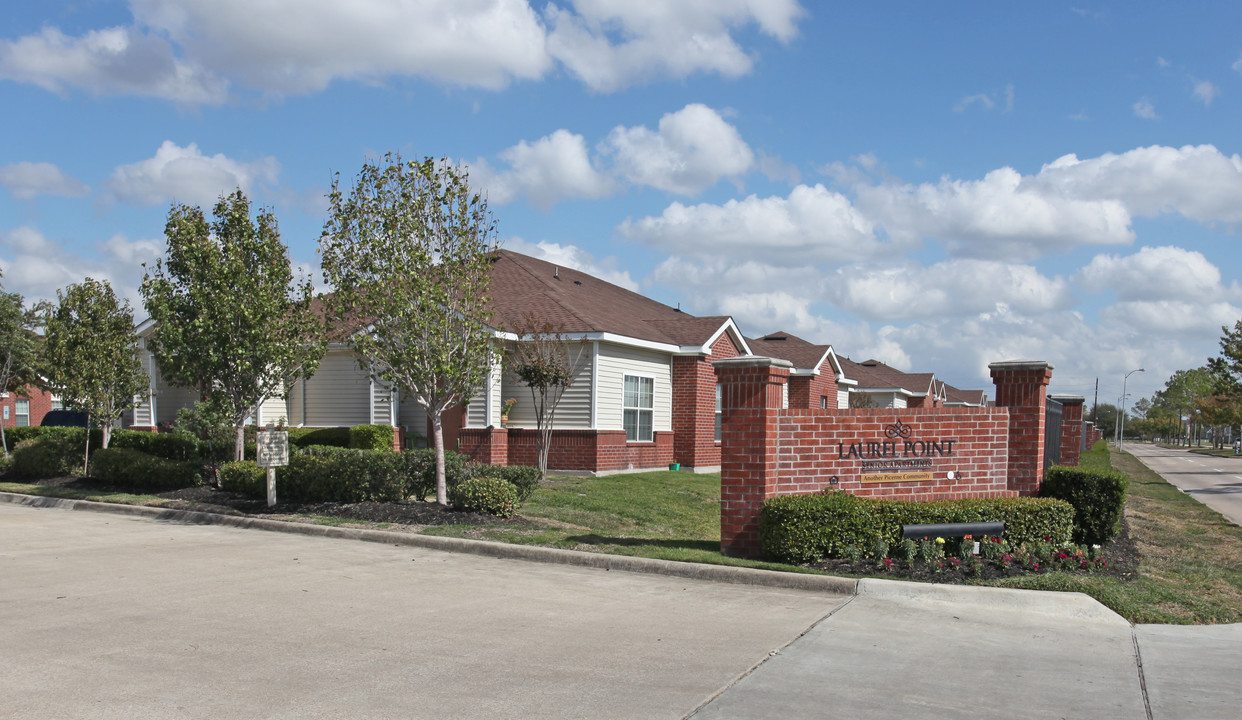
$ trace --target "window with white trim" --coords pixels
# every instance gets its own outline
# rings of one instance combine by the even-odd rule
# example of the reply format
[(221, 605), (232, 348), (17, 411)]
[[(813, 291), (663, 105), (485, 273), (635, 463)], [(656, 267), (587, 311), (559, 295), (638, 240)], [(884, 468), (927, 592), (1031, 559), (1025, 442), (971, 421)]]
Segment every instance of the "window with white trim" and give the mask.
[(65, 409), (63, 401), (60, 397), (53, 395), (50, 398), (50, 410), (60, 410)]
[(716, 442), (722, 441), (722, 386), (718, 383), (715, 387), (715, 430), (714, 438)]
[(623, 423), (626, 434), (627, 441), (649, 442), (653, 440), (653, 412), (654, 378), (624, 375), (623, 409)]
[(26, 427), (30, 426), (30, 401), (27, 399), (16, 399), (15, 405), (16, 427)]

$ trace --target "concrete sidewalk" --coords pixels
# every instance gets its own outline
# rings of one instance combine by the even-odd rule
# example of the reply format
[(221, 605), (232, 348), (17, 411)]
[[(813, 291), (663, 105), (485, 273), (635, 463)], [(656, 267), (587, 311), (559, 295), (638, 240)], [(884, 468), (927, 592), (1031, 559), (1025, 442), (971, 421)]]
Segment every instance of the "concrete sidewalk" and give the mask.
[[(0, 709), (5, 717), (640, 717), (751, 718), (796, 717), (919, 718), (1237, 718), (1242, 707), (1242, 626), (1134, 626), (1085, 595), (870, 580), (823, 579), (792, 582), (781, 574), (647, 562), (617, 565), (569, 552), (462, 544), (473, 556), (415, 546), (408, 535), (313, 528), (275, 533), (211, 525), (210, 516), (186, 519), (145, 512), (78, 503), (71, 507), (105, 512), (75, 513), (0, 505)], [(361, 543), (299, 533), (373, 540)], [(476, 556), (493, 550), (505, 559)]]

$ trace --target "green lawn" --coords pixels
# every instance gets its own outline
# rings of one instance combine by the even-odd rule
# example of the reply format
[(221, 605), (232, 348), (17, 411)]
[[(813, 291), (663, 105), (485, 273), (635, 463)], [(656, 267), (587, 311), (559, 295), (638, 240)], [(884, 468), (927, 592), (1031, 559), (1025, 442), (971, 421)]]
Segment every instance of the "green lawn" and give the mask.
[(430, 527), (423, 532), (430, 534), (682, 561), (746, 566), (808, 572), (804, 567), (744, 560), (725, 556), (720, 550), (719, 509), (720, 475), (659, 471), (590, 478), (552, 477), (519, 510), (530, 526), (473, 526), (459, 525)]

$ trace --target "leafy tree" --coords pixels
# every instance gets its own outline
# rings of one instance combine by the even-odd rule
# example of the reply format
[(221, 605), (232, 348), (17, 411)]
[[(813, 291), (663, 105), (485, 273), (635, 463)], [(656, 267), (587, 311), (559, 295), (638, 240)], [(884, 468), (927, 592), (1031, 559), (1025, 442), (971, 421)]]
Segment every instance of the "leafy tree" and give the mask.
[(535, 416), (537, 433), (536, 444), (537, 466), (546, 479), (549, 452), (556, 411), (566, 390), (572, 386), (576, 375), (581, 369), (586, 347), (584, 341), (567, 338), (555, 325), (529, 314), (513, 329), (519, 340), (508, 347), (505, 354), (505, 363), (513, 374), (530, 388)]
[(312, 287), (308, 276), (294, 279), (287, 247), (281, 242), (275, 217), (269, 210), (260, 210), (252, 222), (249, 201), (240, 189), (218, 201), (210, 225), (199, 207), (173, 205), (166, 226), (167, 256), (146, 273), (141, 288), (147, 310), (156, 325), (147, 343), (164, 377), (173, 385), (197, 388), (201, 396), (225, 411), (228, 423), (235, 428), (235, 459), (244, 459), (244, 424), (266, 398), (285, 396), (294, 377), (313, 375), (326, 349), (322, 324), (312, 308)]
[[(149, 381), (136, 354), (134, 318), (128, 301), (119, 302), (109, 282), (86, 278), (82, 283), (69, 286), (65, 291), (58, 291), (58, 306), (46, 316), (45, 339), (42, 350), (42, 363), (50, 388), (59, 395), (67, 405), (87, 413), (89, 424), (97, 424), (102, 430), (102, 448), (108, 448), (112, 425), (149, 389)], [(88, 431), (86, 443), (86, 459), (90, 453)]]
[(321, 235), (320, 248), (324, 277), (336, 288), (330, 304), (331, 319), (360, 330), (349, 337), (363, 368), (398, 388), (425, 409), (431, 421), (436, 463), (436, 499), (447, 506), (442, 413), (468, 400), (483, 384), (492, 354), (487, 305), (491, 252), (496, 248), (495, 227), (485, 199), (470, 190), (466, 172), (444, 160), (403, 161), (399, 155), (389, 153), (381, 163), (365, 163), (348, 197), (340, 191), (338, 175), (330, 193), (331, 215)]
[[(0, 392), (17, 393), (29, 385), (37, 384), (38, 337), (37, 332), (41, 325), (42, 307), (26, 308), (22, 296), (17, 293), (8, 293), (0, 289)], [(0, 441), (4, 454), (9, 453), (2, 423), (0, 423)]]

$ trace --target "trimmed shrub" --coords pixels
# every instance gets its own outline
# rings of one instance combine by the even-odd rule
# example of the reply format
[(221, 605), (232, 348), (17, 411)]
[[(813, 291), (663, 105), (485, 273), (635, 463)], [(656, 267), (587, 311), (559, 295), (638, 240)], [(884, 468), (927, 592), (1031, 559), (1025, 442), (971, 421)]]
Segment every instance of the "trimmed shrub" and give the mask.
[[(435, 449), (418, 449), (405, 451), (397, 455), (404, 468), (403, 472), (406, 482), (406, 495), (421, 500), (435, 494), (436, 482)], [(451, 451), (445, 451), (446, 488), (449, 492), (467, 477), (467, 457)]]
[(137, 450), (150, 455), (168, 460), (183, 461), (197, 460), (200, 456), (198, 440), (192, 436), (184, 433), (158, 433), (130, 430), (116, 430), (112, 434), (108, 448), (124, 448)]
[[(406, 492), (406, 480), (398, 454), (373, 451), (334, 448), (326, 454), (302, 453), (291, 455), (289, 465), (276, 469), (277, 498), (283, 501), (310, 502), (338, 502), (349, 503), (369, 501), (390, 502), (403, 500)], [(229, 463), (220, 469), (220, 480), (223, 488), (258, 498), (266, 497), (266, 470), (251, 461)]]
[(506, 480), (496, 477), (475, 477), (464, 480), (454, 487), (449, 498), (451, 503), (458, 509), (465, 511), (481, 512), (505, 518), (515, 514), (518, 502), (518, 492), (516, 487)]
[(315, 445), (325, 445), (346, 448), (350, 447), (350, 427), (329, 427), (327, 428), (287, 428), (291, 444), (300, 447)]
[(1055, 498), (1068, 502), (1074, 509), (1074, 543), (1088, 545), (1103, 544), (1115, 537), (1119, 530), (1128, 487), (1128, 478), (1123, 474), (1111, 470), (1053, 466), (1046, 471), (1040, 494), (1044, 497)]
[(393, 451), (394, 428), (389, 425), (368, 425), (364, 424), (349, 427), (349, 445), (350, 449)]
[(57, 477), (67, 475), (78, 475), (82, 473), (86, 438), (84, 428), (55, 428), (61, 432), (49, 433), (35, 439), (25, 440), (19, 443), (14, 447), (11, 473), (16, 476), (30, 479)]
[(0, 476), (5, 476), (9, 474), (13, 465), (13, 458), (11, 454), (0, 456)]
[(254, 497), (266, 497), (266, 469), (258, 466), (254, 461), (234, 461), (221, 466), (218, 474), (221, 489)]
[(471, 469), (471, 474), (476, 477), (487, 476), (497, 477), (506, 480), (514, 486), (518, 493), (518, 502), (525, 502), (529, 499), (542, 480), (542, 474), (537, 467), (527, 466), (501, 466), (479, 465)]
[(300, 447), (296, 447), (291, 448), (292, 454), (315, 455), (326, 456), (343, 453), (347, 453), (352, 451), (348, 448), (332, 445), (307, 445)]
[(900, 543), (901, 525), (918, 524), (999, 521), (1006, 523), (1004, 538), (1014, 545), (1048, 538), (1058, 544), (1069, 541), (1072, 533), (1073, 508), (1065, 502), (1047, 498), (980, 498), (952, 501), (922, 502), (857, 497), (843, 491), (831, 491), (823, 494), (780, 496), (765, 502), (760, 519), (760, 542), (765, 555), (778, 561), (797, 564), (815, 561), (827, 557), (843, 557), (849, 547), (870, 548), (882, 541), (891, 546)]
[(126, 447), (113, 447), (96, 451), (91, 456), (88, 475), (93, 478), (106, 482), (140, 489), (160, 491), (184, 488), (201, 484), (201, 467), (197, 462), (168, 460)]

